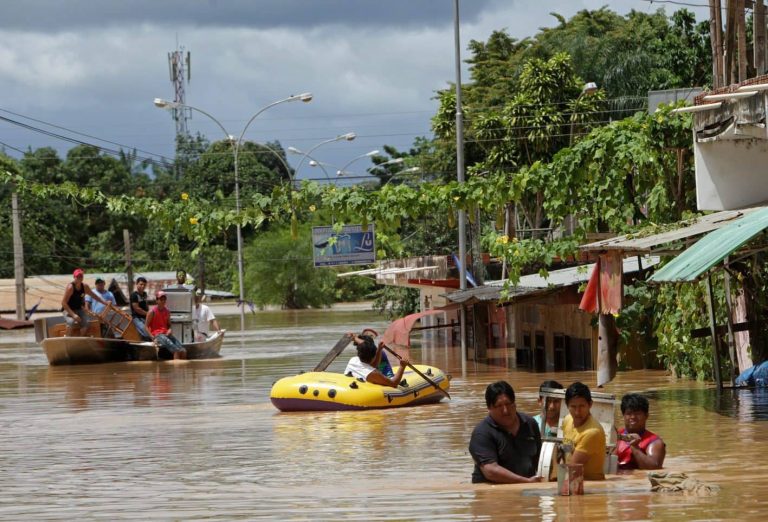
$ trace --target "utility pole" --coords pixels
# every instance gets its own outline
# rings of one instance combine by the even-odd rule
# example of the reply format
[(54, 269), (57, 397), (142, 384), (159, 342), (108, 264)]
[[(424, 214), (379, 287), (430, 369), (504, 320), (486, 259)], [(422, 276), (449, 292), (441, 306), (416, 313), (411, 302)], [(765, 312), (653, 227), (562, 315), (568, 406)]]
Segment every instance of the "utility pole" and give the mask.
[(12, 194), (12, 221), (14, 260), (15, 285), (16, 289), (16, 312), (17, 320), (24, 320), (26, 315), (25, 296), (24, 271), (24, 265), (23, 246), (21, 234), (19, 206), (18, 203), (18, 193), (14, 191)]
[(128, 298), (133, 292), (133, 282), (132, 255), (131, 248), (130, 233), (128, 229), (123, 229), (124, 247), (125, 251), (126, 265), (126, 273), (128, 281)]
[[(461, 94), (461, 57), (460, 34), (460, 19), (459, 0), (454, 0), (454, 30), (455, 52), (456, 98), (456, 145), (457, 179), (460, 184), (464, 182), (465, 175), (464, 154), (463, 119), (463, 112)], [(464, 210), (458, 209), (458, 236), (460, 267), (460, 290), (466, 290), (466, 215)], [(460, 310), (460, 334), (462, 375), (466, 375), (467, 348), (466, 339), (466, 311), (462, 303)]]

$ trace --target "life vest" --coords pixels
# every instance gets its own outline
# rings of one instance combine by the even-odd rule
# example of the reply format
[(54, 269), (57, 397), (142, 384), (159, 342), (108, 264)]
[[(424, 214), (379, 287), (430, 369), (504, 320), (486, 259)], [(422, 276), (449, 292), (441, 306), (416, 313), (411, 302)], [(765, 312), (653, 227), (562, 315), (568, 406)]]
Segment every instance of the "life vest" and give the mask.
[[(617, 446), (618, 465), (620, 469), (637, 469), (638, 466), (632, 454), (630, 445), (626, 442), (622, 440), (619, 440)], [(644, 430), (637, 447), (645, 453), (647, 453), (647, 447), (652, 443), (661, 438), (659, 436), (648, 430)], [(627, 434), (626, 428), (624, 428), (618, 433), (622, 436)]]

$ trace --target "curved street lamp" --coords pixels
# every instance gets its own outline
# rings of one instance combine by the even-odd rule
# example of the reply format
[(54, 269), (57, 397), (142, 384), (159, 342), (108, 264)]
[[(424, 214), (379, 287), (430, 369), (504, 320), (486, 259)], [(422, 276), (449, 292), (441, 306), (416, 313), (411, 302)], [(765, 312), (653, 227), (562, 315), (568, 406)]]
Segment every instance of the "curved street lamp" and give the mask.
[[(239, 220), (240, 215), (239, 172), (238, 166), (239, 150), (245, 133), (252, 122), (262, 113), (270, 108), (280, 104), (295, 101), (310, 102), (313, 97), (311, 93), (303, 93), (298, 95), (293, 95), (273, 102), (259, 109), (248, 121), (237, 139), (226, 130), (219, 120), (204, 110), (187, 104), (169, 101), (159, 98), (154, 98), (154, 105), (159, 108), (169, 109), (188, 108), (206, 116), (216, 123), (232, 146), (234, 159), (236, 214), (238, 220), (236, 226), (239, 293), (239, 301), (241, 324), (241, 332), (244, 331), (245, 316), (244, 311), (245, 304), (244, 297), (243, 263), (241, 226)], [(281, 159), (290, 177), (290, 170), (284, 160)], [(267, 146), (267, 148), (279, 156), (272, 148)]]
[(351, 164), (359, 160), (367, 157), (371, 157), (377, 154), (379, 154), (380, 150), (373, 150), (366, 153), (356, 157), (351, 160), (338, 170), (337, 171), (337, 177), (340, 177), (347, 173), (346, 170)]
[[(312, 147), (306, 153), (294, 147), (288, 147), (288, 151), (297, 154), (301, 154), (302, 157), (294, 171), (297, 176), (300, 169), (304, 162), (308, 159), (312, 160), (311, 154), (320, 147), (326, 144), (341, 141), (352, 141), (356, 138), (356, 134), (353, 132), (349, 132), (321, 142)], [(331, 181), (326, 171), (325, 173), (329, 182)]]
[(416, 166), (414, 167), (406, 168), (391, 175), (388, 180), (380, 186), (383, 187), (390, 183), (395, 177), (402, 175), (416, 173), (421, 171), (420, 167)]
[(328, 182), (331, 182), (328, 172), (324, 166), (329, 164), (327, 164), (319, 161), (310, 156), (306, 153), (295, 147), (291, 147), (289, 146), (286, 150), (292, 154), (301, 155), (310, 159), (308, 163), (311, 167), (320, 167), (324, 174)]

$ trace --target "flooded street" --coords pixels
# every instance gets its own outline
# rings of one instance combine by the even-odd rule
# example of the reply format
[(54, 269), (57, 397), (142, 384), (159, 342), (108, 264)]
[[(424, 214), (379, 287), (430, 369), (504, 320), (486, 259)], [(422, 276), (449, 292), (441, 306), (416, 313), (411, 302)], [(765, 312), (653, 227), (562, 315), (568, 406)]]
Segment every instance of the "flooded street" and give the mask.
[[(675, 380), (659, 371), (625, 372), (604, 390), (619, 396), (628, 391), (646, 392), (652, 400), (648, 427), (667, 441), (666, 469), (721, 485), (721, 493), (707, 498), (651, 493), (644, 473), (611, 477), (604, 483), (587, 482), (584, 497), (556, 497), (554, 483), (525, 486), (471, 485), (472, 460), (466, 448), (472, 428), (486, 413), (483, 395), (487, 383), (503, 378), (514, 386), (519, 410), (535, 414), (537, 386), (546, 378), (594, 383), (594, 373), (535, 374), (470, 364), (463, 378), (457, 348), (414, 349), (411, 360), (440, 367), (454, 376), (450, 392), (453, 400), (430, 406), (359, 412), (279, 413), (269, 402), (269, 389), (276, 379), (312, 368), (346, 331), (372, 327), (383, 333), (387, 321), (368, 312), (306, 311), (298, 312), (264, 312), (248, 316), (248, 329), (242, 337), (238, 331), (239, 317), (220, 317), (228, 332), (219, 360), (50, 367), (30, 330), (0, 332), (0, 485), (0, 519), (187, 519), (394, 520), (575, 519), (608, 520), (735, 520), (768, 517), (768, 390), (714, 391), (701, 383)], [(349, 347), (328, 370), (340, 372), (354, 351)]]

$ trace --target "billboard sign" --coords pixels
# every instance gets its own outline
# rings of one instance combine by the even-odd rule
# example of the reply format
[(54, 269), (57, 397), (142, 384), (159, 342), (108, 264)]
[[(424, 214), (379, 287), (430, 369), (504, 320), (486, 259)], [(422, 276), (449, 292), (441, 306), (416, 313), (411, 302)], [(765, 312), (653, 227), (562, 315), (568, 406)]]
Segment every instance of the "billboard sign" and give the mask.
[(344, 265), (353, 265), (370, 264), (376, 262), (374, 225), (370, 223), (364, 232), (362, 225), (344, 225), (339, 232), (334, 231), (334, 226), (313, 227), (312, 233), (314, 267)]

